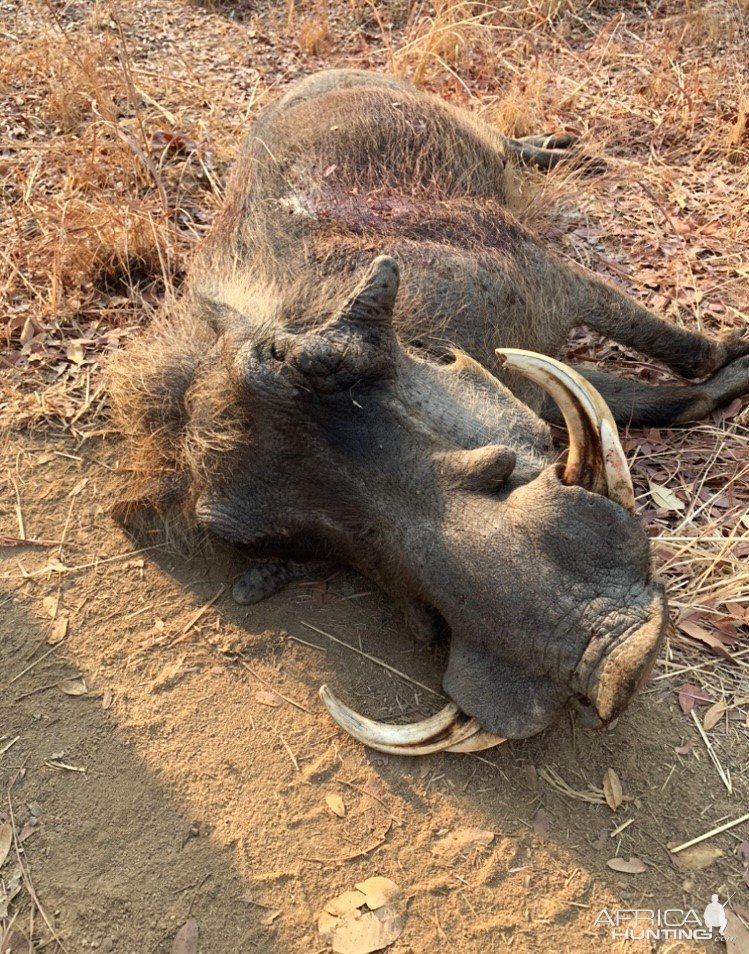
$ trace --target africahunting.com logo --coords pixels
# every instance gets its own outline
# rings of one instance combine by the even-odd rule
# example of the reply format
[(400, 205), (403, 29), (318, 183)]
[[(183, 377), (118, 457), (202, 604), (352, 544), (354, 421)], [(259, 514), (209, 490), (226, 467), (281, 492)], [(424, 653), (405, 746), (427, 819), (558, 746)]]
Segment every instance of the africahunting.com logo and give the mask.
[(613, 940), (708, 940), (725, 941), (727, 921), (725, 907), (719, 901), (719, 896), (714, 893), (701, 918), (695, 909), (612, 909), (604, 908), (598, 913), (593, 926), (604, 928)]

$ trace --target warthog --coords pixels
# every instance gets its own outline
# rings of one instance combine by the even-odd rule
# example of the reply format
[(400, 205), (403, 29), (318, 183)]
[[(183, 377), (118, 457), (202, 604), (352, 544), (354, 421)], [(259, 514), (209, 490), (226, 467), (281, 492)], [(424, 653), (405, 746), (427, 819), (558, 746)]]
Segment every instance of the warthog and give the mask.
[[(647, 538), (633, 515), (632, 489), (613, 420), (639, 425), (690, 421), (749, 390), (748, 341), (713, 341), (660, 320), (625, 294), (542, 244), (508, 212), (508, 157), (550, 166), (562, 155), (566, 140), (508, 140), (474, 117), (391, 77), (349, 70), (317, 74), (298, 84), (260, 114), (244, 144), (212, 235), (196, 258), (182, 298), (112, 365), (115, 412), (129, 445), (130, 488), (122, 495), (122, 513), (143, 507), (178, 515), (245, 550), (255, 560), (233, 589), (239, 602), (257, 602), (283, 586), (306, 560), (331, 559), (355, 568), (397, 599), (417, 637), (449, 634), (451, 651), (442, 686), (455, 703), (422, 724), (395, 727), (365, 720), (324, 691), (329, 710), (354, 736), (378, 748), (408, 754), (445, 749), (464, 751), (538, 733), (571, 706), (585, 726), (601, 727), (617, 717), (651, 670), (668, 618), (663, 588), (652, 572)], [(703, 383), (657, 387), (584, 368), (576, 372), (545, 356), (558, 354), (570, 329), (583, 323)], [(571, 442), (565, 464), (558, 463), (545, 419), (565, 419)]]

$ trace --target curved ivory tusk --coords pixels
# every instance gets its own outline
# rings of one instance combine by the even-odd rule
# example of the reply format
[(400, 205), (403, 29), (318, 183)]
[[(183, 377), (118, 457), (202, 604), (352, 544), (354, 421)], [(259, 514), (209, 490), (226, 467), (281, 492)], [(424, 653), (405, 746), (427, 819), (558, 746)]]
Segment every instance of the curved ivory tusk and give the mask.
[(634, 511), (634, 493), (625, 456), (620, 444), (616, 425), (608, 406), (594, 387), (576, 371), (553, 358), (533, 352), (517, 349), (497, 349), (496, 354), (505, 368), (519, 373), (538, 385), (551, 396), (560, 408), (568, 429), (570, 445), (563, 480), (567, 485), (580, 485), (593, 492), (606, 496), (630, 511)]
[(438, 713), (424, 720), (415, 723), (403, 725), (393, 725), (372, 720), (360, 715), (338, 700), (325, 684), (319, 691), (320, 696), (333, 718), (341, 724), (337, 717), (341, 715), (350, 721), (351, 725), (360, 733), (366, 733), (368, 741), (392, 745), (400, 745), (426, 742), (443, 732), (458, 720), (460, 711), (454, 703), (449, 703)]
[(485, 730), (481, 729), (464, 741), (455, 744), (449, 747), (446, 751), (453, 752), (466, 753), (480, 751), (494, 747), (506, 741), (506, 739), (493, 734)]
[(391, 725), (368, 719), (360, 715), (337, 699), (327, 686), (323, 684), (318, 693), (335, 722), (351, 736), (371, 748), (390, 754), (409, 756), (424, 755), (445, 750), (468, 741), (471, 737), (483, 732), (479, 723), (464, 716), (452, 702), (434, 716), (417, 723), (406, 725)]

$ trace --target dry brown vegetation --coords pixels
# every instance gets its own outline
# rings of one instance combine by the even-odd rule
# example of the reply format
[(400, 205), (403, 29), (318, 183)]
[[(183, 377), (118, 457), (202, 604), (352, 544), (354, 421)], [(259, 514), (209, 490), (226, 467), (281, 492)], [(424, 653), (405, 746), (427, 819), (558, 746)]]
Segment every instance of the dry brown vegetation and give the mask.
[[(749, 327), (749, 68), (749, 2), (649, 0), (623, 5), (601, 0), (507, 0), (503, 3), (290, 0), (285, 4), (185, 0), (0, 2), (0, 197), (0, 294), (3, 304), (0, 413), (6, 469), (18, 458), (22, 431), (35, 430), (34, 441), (68, 439), (67, 453), (91, 455), (110, 428), (100, 364), (151, 318), (164, 297), (177, 294), (185, 265), (221, 203), (222, 183), (243, 131), (261, 106), (299, 76), (332, 64), (391, 70), (478, 112), (511, 135), (567, 130), (583, 135), (588, 153), (605, 152), (610, 166), (604, 177), (582, 179), (564, 170), (518, 180), (520, 213), (572, 258), (606, 274), (670, 320), (716, 334)], [(737, 403), (690, 429), (626, 434), (641, 513), (670, 593), (675, 623), (652, 689), (694, 685), (713, 703), (710, 736), (716, 759), (704, 771), (705, 791), (724, 788), (719, 773), (731, 767), (735, 790), (746, 780), (749, 747), (749, 410)], [(664, 373), (582, 330), (570, 344), (570, 354), (657, 380)], [(15, 474), (0, 483), (4, 540), (25, 537)], [(29, 587), (9, 560), (8, 587)], [(684, 735), (703, 745), (685, 714)]]

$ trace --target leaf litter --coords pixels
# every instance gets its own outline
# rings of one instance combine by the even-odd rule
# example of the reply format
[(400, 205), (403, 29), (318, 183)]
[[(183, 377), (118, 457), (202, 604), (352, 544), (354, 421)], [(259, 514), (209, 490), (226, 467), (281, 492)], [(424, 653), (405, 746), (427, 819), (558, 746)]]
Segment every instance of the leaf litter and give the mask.
[(602, 781), (602, 788), (607, 805), (615, 812), (623, 802), (623, 794), (621, 782), (616, 772), (609, 767), (605, 772)]
[(647, 866), (641, 859), (634, 857), (626, 858), (615, 857), (606, 862), (607, 866), (613, 870), (620, 873), (633, 874), (643, 873), (647, 871)]
[(390, 879), (382, 876), (374, 876), (356, 884), (354, 890), (349, 890), (327, 902), (318, 919), (318, 930), (322, 941), (329, 946), (335, 954), (369, 954), (383, 950), (396, 941), (404, 929), (406, 921), (406, 903), (401, 888)]
[(700, 870), (708, 867), (723, 856), (724, 852), (716, 846), (701, 844), (683, 850), (679, 854), (671, 856), (676, 860), (677, 864), (689, 870)]
[(0, 824), (0, 869), (8, 856), (12, 843), (12, 828), (10, 822), (7, 821)]
[(87, 695), (88, 691), (84, 677), (78, 677), (62, 681), (58, 685), (61, 691), (66, 695), (74, 697), (79, 697)]
[(684, 714), (689, 714), (698, 705), (710, 705), (714, 702), (701, 687), (693, 684), (686, 683), (673, 691), (677, 692), (679, 705)]
[(346, 815), (346, 808), (343, 798), (337, 793), (325, 795), (325, 800), (328, 808), (333, 814), (340, 818), (344, 818)]
[(174, 938), (171, 949), (171, 954), (197, 954), (198, 949), (199, 931), (198, 921), (194, 918), (189, 918), (179, 929)]

